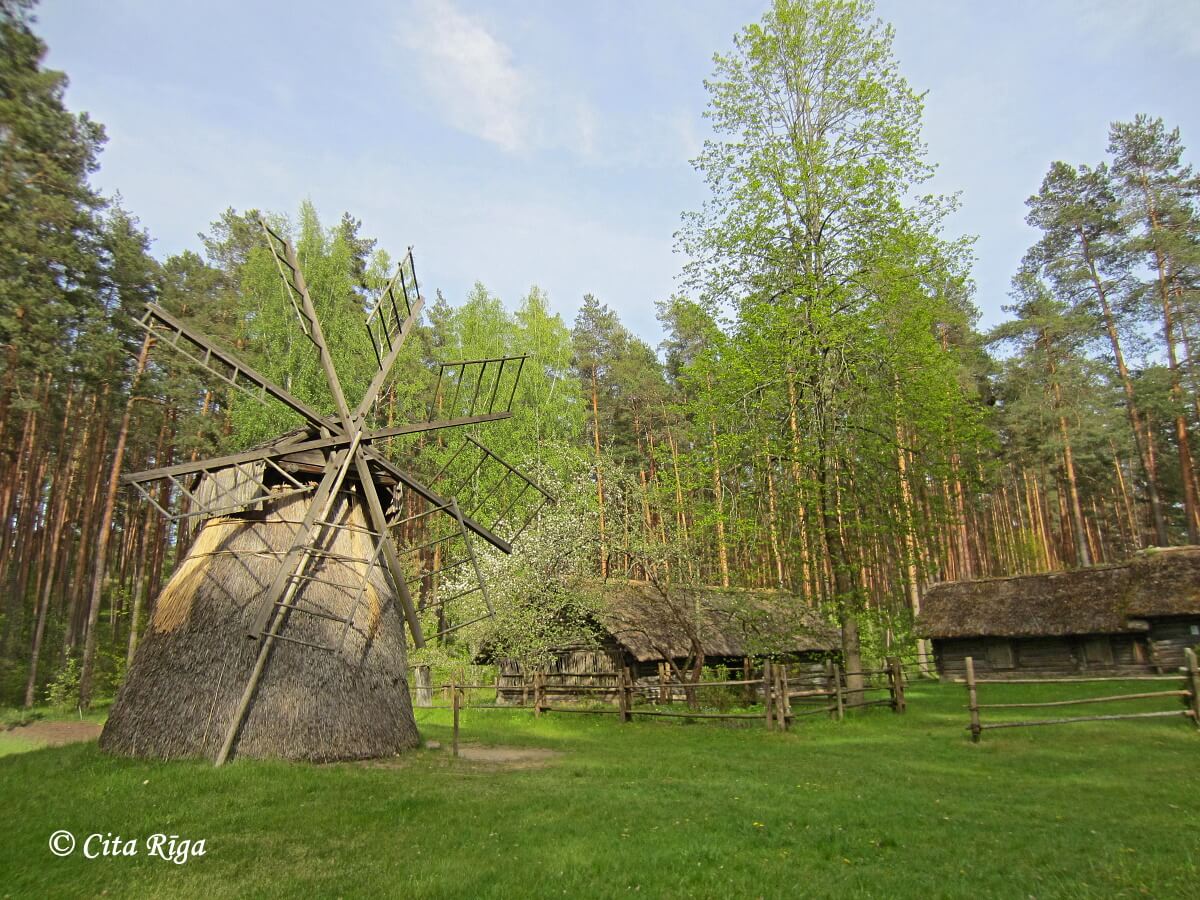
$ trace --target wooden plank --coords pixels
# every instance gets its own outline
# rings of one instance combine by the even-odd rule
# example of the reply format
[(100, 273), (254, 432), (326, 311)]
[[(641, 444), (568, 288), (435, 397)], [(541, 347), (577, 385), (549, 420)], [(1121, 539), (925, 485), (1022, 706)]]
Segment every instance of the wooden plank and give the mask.
[(1183, 716), (1192, 718), (1192, 710), (1177, 710), (1089, 716), (1081, 716), (1014, 722), (988, 723), (980, 726), (984, 729), (990, 729), (1064, 724), (1080, 722), (1169, 717)]
[(1027, 708), (1056, 707), (1084, 704), (1163, 697), (1190, 697), (1190, 691), (1184, 690), (1172, 690), (1100, 697), (1083, 698), (1057, 701), (1016, 703), (980, 704), (978, 709)]
[[(992, 679), (976, 679), (975, 684), (994, 684), (998, 685), (1013, 684), (1072, 684), (1135, 681), (1177, 681), (1180, 675), (1131, 675), (1122, 676), (1055, 678), (1014, 678)], [(964, 679), (953, 679), (952, 683), (965, 683)]]

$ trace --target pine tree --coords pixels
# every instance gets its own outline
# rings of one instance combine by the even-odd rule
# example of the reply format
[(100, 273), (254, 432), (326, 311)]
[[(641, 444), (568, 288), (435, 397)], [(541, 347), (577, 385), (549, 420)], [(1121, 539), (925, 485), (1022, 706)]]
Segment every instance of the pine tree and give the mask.
[(1155, 304), (1161, 315), (1163, 343), (1171, 377), (1170, 392), (1174, 406), (1174, 431), (1189, 543), (1200, 544), (1200, 506), (1183, 389), (1183, 374), (1179, 351), (1180, 314), (1186, 289), (1184, 273), (1191, 269), (1200, 225), (1195, 203), (1200, 191), (1200, 181), (1182, 161), (1183, 146), (1178, 129), (1168, 130), (1162, 120), (1139, 114), (1132, 123), (1114, 123), (1110, 131), (1109, 151), (1113, 156), (1113, 172), (1127, 225), (1133, 233), (1129, 243), (1130, 251), (1140, 253), (1149, 266), (1152, 279), (1141, 287), (1145, 302)]
[(1134, 395), (1133, 383), (1122, 346), (1123, 323), (1118, 316), (1131, 287), (1132, 275), (1127, 233), (1121, 221), (1119, 205), (1113, 191), (1106, 166), (1074, 168), (1058, 161), (1051, 167), (1038, 194), (1028, 199), (1028, 223), (1042, 229), (1045, 235), (1031, 251), (1028, 264), (1039, 266), (1050, 278), (1058, 294), (1096, 318), (1108, 339), (1117, 375), (1123, 389), (1127, 417), (1147, 491), (1157, 545), (1169, 544), (1166, 521), (1155, 478), (1151, 476), (1146, 434)]

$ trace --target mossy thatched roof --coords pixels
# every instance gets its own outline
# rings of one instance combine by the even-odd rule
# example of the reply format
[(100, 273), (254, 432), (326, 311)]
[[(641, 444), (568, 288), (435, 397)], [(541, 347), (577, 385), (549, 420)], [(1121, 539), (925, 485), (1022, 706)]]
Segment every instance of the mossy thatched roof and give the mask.
[(780, 591), (684, 586), (675, 585), (665, 592), (645, 582), (610, 581), (597, 586), (601, 599), (600, 626), (640, 662), (687, 657), (690, 651), (689, 632), (694, 628), (706, 657), (736, 657), (761, 654), (835, 651), (840, 645), (837, 630), (800, 598)]
[(1057, 636), (1076, 634), (1113, 634), (1144, 630), (1143, 618), (1182, 615), (1200, 615), (1200, 547), (1190, 546), (1142, 552), (1127, 563), (1092, 567), (1080, 570), (936, 584), (926, 589), (917, 630), (925, 637), (940, 638), (1001, 636), (1008, 637)]

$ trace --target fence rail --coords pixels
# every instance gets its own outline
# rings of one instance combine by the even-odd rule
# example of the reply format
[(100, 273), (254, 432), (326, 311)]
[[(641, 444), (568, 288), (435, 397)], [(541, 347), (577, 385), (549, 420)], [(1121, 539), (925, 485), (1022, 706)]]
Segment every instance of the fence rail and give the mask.
[[(973, 657), (965, 658), (966, 679), (960, 682), (966, 684), (970, 720), (968, 727), (973, 742), (978, 743), (984, 730), (1004, 728), (1030, 727), (1090, 722), (1187, 716), (1200, 729), (1200, 671), (1195, 650), (1185, 649), (1185, 665), (1177, 675), (1087, 677), (1075, 679), (1066, 678), (976, 679)], [(1180, 682), (1184, 683), (1180, 689), (1142, 692), (1035, 702), (999, 703), (980, 703), (978, 697), (979, 685), (1018, 684), (1069, 684), (1137, 681)], [(1170, 697), (1182, 700), (1184, 708), (1178, 709), (995, 722), (982, 722), (981, 710), (1055, 708), (1100, 703), (1116, 703)]]
[[(533, 698), (530, 707), (472, 703), (469, 691), (499, 689), (499, 685), (454, 681), (433, 685), (427, 668), (417, 671), (414, 686), (417, 707), (453, 710), (453, 752), (457, 756), (461, 709), (531, 710), (536, 718), (548, 713), (615, 715), (627, 723), (636, 716), (739, 721), (762, 721), (768, 730), (787, 730), (796, 718), (825, 713), (840, 721), (844, 718), (846, 707), (886, 705), (898, 714), (906, 711), (905, 687), (908, 675), (899, 658), (889, 658), (886, 667), (847, 673), (831, 662), (823, 675), (815, 676), (825, 683), (822, 688), (793, 687), (788, 666), (764, 661), (761, 678), (748, 677), (723, 681), (676, 682), (663, 679), (658, 683), (636, 684), (628, 667), (614, 673), (569, 673), (571, 678), (591, 676), (615, 679), (616, 683), (603, 685), (548, 685), (546, 672), (537, 672), (523, 686)], [(761, 685), (763, 712), (704, 711), (699, 709), (663, 709), (673, 704), (675, 690), (682, 690), (691, 706), (698, 691), (720, 688), (749, 688), (751, 699), (756, 699)], [(574, 693), (616, 695), (616, 707), (553, 705), (552, 696)], [(882, 679), (880, 683), (851, 688), (846, 683), (848, 675)], [(439, 692), (450, 700), (448, 704), (433, 704), (433, 697)], [(886, 696), (868, 699), (871, 692), (883, 692)], [(652, 709), (636, 705), (637, 700), (654, 705)], [(862, 697), (859, 702), (850, 702), (851, 697)]]

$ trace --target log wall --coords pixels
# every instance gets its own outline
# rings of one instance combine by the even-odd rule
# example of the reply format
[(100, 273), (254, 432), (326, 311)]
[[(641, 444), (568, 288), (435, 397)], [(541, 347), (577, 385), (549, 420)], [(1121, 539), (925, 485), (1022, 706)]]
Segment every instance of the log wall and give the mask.
[[(1143, 638), (1135, 634), (1018, 638), (990, 637), (933, 640), (938, 674), (945, 679), (962, 679), (966, 673), (965, 659), (972, 656), (976, 672), (989, 678), (1037, 676), (1067, 676), (1075, 674), (1136, 674), (1148, 671), (1150, 661)], [(1176, 652), (1182, 661), (1182, 647)]]

